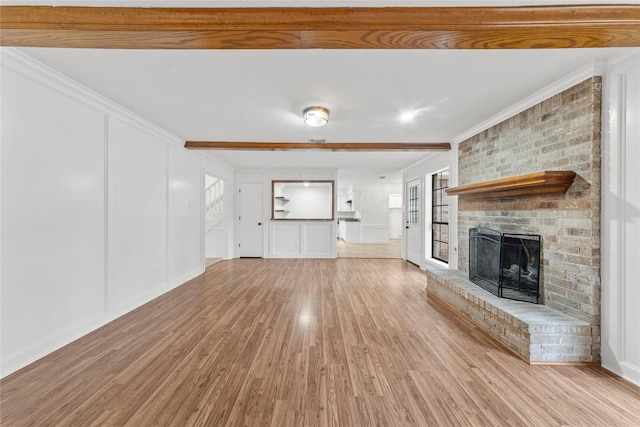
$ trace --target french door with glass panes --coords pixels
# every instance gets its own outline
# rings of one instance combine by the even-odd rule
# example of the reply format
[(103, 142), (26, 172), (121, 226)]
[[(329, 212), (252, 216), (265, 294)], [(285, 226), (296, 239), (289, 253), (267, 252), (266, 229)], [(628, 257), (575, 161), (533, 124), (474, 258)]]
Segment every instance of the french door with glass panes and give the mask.
[(422, 216), (421, 197), (421, 185), (420, 178), (407, 183), (406, 202), (406, 234), (406, 252), (407, 260), (419, 266), (421, 265), (421, 226), (420, 221)]

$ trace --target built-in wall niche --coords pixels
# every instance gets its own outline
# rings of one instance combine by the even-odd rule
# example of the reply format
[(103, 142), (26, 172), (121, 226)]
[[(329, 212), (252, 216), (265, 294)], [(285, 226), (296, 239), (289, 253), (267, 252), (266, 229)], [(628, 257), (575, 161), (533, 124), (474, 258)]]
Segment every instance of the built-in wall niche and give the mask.
[(334, 220), (334, 181), (330, 180), (272, 180), (272, 220)]

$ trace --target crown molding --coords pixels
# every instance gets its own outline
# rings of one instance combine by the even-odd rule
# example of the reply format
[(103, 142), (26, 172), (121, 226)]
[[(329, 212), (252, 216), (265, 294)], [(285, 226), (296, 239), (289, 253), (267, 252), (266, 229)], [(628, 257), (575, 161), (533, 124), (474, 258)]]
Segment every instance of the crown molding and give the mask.
[(0, 61), (2, 69), (14, 71), (20, 75), (76, 101), (81, 102), (91, 108), (129, 123), (159, 138), (180, 146), (184, 144), (185, 140), (142, 117), (57, 71), (37, 61), (16, 48), (2, 47), (0, 51)]
[(637, 65), (640, 61), (640, 48), (639, 48), (629, 53), (624, 53), (611, 57), (607, 60), (606, 67), (606, 71), (609, 72), (620, 69), (621, 68), (638, 66)]
[(528, 97), (505, 109), (493, 116), (479, 123), (460, 134), (452, 138), (452, 145), (456, 145), (476, 135), (481, 132), (510, 118), (583, 81), (592, 77), (604, 74), (606, 68), (604, 61), (593, 61), (593, 62), (560, 79), (536, 92)]

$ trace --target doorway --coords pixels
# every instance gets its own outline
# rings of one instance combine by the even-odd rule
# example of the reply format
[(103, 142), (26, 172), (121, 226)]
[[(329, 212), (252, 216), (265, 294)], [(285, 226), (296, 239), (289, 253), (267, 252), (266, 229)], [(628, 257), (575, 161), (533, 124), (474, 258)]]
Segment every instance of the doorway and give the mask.
[(205, 174), (204, 179), (204, 242), (205, 268), (225, 258), (227, 253), (227, 237), (226, 239), (227, 228), (224, 219), (224, 181), (217, 177), (211, 175)]
[(239, 234), (238, 257), (256, 257), (261, 258), (263, 255), (263, 184), (260, 182), (239, 182), (238, 204), (239, 220)]
[(407, 262), (408, 261), (419, 266), (421, 265), (421, 219), (422, 215), (421, 194), (421, 183), (420, 178), (407, 183), (406, 200), (406, 220), (405, 230), (406, 240), (405, 238)]

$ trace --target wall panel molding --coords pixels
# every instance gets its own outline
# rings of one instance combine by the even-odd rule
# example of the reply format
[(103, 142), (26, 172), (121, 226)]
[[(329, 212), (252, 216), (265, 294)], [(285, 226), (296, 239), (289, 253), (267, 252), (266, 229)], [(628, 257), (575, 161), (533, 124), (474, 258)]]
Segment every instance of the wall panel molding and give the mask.
[(384, 224), (361, 224), (361, 243), (366, 244), (371, 244), (388, 243), (389, 238), (389, 234), (388, 225)]
[[(153, 186), (159, 189), (161, 196), (153, 199), (161, 211), (160, 234), (167, 234), (182, 221), (169, 221), (169, 186), (174, 170), (168, 167), (170, 159), (177, 160), (180, 184), (191, 188), (186, 197), (192, 200), (191, 212), (199, 218), (202, 165), (202, 156), (183, 149), (183, 140), (12, 48), (0, 49), (3, 82), (12, 83), (2, 87), (3, 117), (9, 119), (2, 127), (3, 135), (13, 139), (3, 139), (3, 162), (15, 161), (34, 170), (24, 169), (36, 178), (20, 179), (22, 172), (9, 174), (10, 168), (2, 168), (2, 226), (26, 231), (19, 240), (3, 233), (2, 262), (13, 256), (16, 265), (25, 262), (33, 265), (33, 252), (38, 253), (38, 244), (46, 247), (47, 257), (41, 261), (43, 271), (47, 271), (46, 280), (23, 278), (24, 274), (7, 276), (3, 268), (2, 302), (17, 308), (12, 312), (2, 309), (3, 343), (1, 375), (6, 375), (90, 332), (202, 273), (202, 251), (178, 236), (174, 241), (161, 237), (159, 241), (138, 236), (135, 223), (147, 221), (147, 217), (135, 219), (130, 239), (143, 239), (142, 247), (162, 246), (155, 251), (163, 255), (137, 264), (117, 248), (117, 230), (125, 224), (116, 214), (121, 195), (115, 183), (116, 170), (124, 164), (113, 153), (120, 148), (134, 149), (137, 159), (128, 159), (126, 167), (132, 180), (119, 183), (125, 189), (149, 172), (148, 156), (164, 159), (156, 163), (154, 178), (149, 178)], [(59, 194), (44, 193), (47, 199), (67, 201), (53, 214), (46, 209), (31, 209), (28, 228), (18, 227), (8, 214), (10, 197), (27, 202), (34, 197), (21, 193), (30, 192), (30, 186), (60, 187)], [(118, 259), (127, 261), (134, 289), (127, 289), (126, 300), (119, 300), (115, 287), (119, 271)], [(145, 199), (147, 186), (139, 184), (125, 210), (136, 215), (138, 198)], [(34, 295), (45, 296), (48, 306), (38, 308), (32, 302), (24, 303), (24, 282)], [(89, 230), (71, 238), (38, 236), (43, 231), (77, 233), (85, 229)], [(172, 250), (177, 253), (188, 244), (189, 258), (171, 258), (169, 245), (177, 245)], [(11, 242), (21, 241), (30, 234), (35, 243), (28, 250)], [(202, 234), (202, 223), (187, 221), (193, 235), (195, 226)], [(148, 277), (148, 271), (156, 271), (152, 278), (141, 284), (135, 277)], [(44, 137), (38, 133), (49, 128), (55, 129)], [(46, 228), (54, 220), (60, 227)], [(199, 165), (196, 173), (190, 172), (193, 164)], [(62, 256), (61, 262), (46, 266)], [(25, 89), (15, 85), (25, 81)], [(21, 205), (11, 200), (11, 207)], [(46, 149), (46, 155), (36, 155)], [(57, 315), (63, 309), (65, 316)]]
[(185, 144), (185, 140), (112, 101), (61, 73), (37, 61), (16, 48), (4, 47), (0, 50), (1, 66), (15, 71), (24, 76), (32, 79), (46, 88), (55, 90), (63, 95), (77, 100), (105, 114), (117, 116), (120, 120), (127, 121), (133, 126), (152, 133), (159, 138), (170, 140), (181, 147)]
[[(109, 235), (111, 274), (111, 284), (115, 292), (115, 309), (119, 310), (126, 307), (135, 306), (138, 302), (147, 300), (146, 293), (154, 295), (156, 289), (164, 288), (169, 284), (168, 273), (168, 143), (156, 138), (156, 134), (119, 117), (110, 121), (109, 135), (110, 149), (110, 167), (108, 171), (109, 186), (114, 190), (110, 195)], [(135, 289), (144, 290), (142, 295)], [(126, 244), (122, 239), (131, 239)], [(164, 266), (161, 273), (159, 263)], [(163, 250), (162, 256), (158, 251)]]
[(637, 281), (626, 273), (632, 268), (635, 258), (629, 239), (634, 239), (639, 233), (637, 206), (640, 197), (637, 186), (633, 185), (640, 177), (634, 166), (638, 155), (637, 140), (640, 130), (637, 116), (640, 111), (640, 53), (620, 56), (612, 60), (603, 80), (603, 103), (602, 162), (603, 166), (602, 195), (602, 366), (640, 386), (640, 348), (637, 341), (637, 332), (640, 327), (640, 317), (636, 308), (640, 302)]
[(68, 340), (77, 338), (105, 317), (106, 262), (105, 257), (105, 206), (104, 133), (107, 114), (82, 99), (49, 86), (46, 78), (18, 60), (2, 61), (2, 188), (0, 192), (2, 205), (2, 268), (2, 297), (1, 302), (2, 376), (46, 354)]

